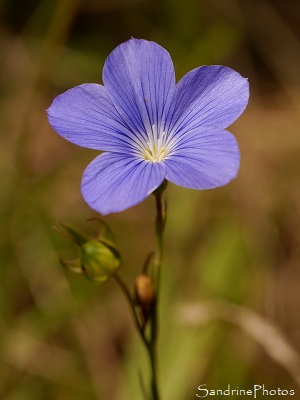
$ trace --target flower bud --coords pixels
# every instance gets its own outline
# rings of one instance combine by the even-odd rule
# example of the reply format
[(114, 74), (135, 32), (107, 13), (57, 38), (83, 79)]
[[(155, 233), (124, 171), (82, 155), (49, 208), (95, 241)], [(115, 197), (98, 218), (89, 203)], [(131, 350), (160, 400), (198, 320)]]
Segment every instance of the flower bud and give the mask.
[(80, 255), (80, 261), (83, 271), (88, 278), (98, 283), (102, 283), (106, 281), (120, 266), (120, 256), (116, 249), (96, 240), (90, 240), (85, 243), (81, 248)]
[(62, 231), (54, 227), (57, 232), (71, 240), (79, 249), (80, 255), (79, 259), (69, 260), (60, 259), (61, 264), (70, 271), (80, 274), (84, 274), (89, 279), (97, 283), (104, 283), (120, 266), (121, 262), (121, 258), (119, 253), (115, 246), (112, 234), (105, 222), (97, 218), (93, 218), (102, 225), (102, 232), (97, 239), (91, 239), (81, 232), (66, 224), (62, 223), (61, 224), (65, 231)]
[(143, 275), (139, 275), (136, 277), (135, 286), (135, 290), (136, 302), (137, 304), (141, 309), (145, 322), (147, 321), (149, 316), (151, 315), (153, 303), (154, 301), (154, 289), (152, 281), (149, 276), (145, 275), (147, 274), (141, 274)]

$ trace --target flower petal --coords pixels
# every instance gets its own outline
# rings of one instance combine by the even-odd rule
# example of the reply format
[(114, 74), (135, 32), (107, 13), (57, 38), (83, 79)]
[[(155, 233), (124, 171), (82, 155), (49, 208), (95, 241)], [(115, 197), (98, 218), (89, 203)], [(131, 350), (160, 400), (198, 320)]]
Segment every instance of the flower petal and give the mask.
[(131, 39), (117, 47), (108, 57), (105, 63), (103, 71), (103, 82), (109, 93), (113, 102), (123, 118), (129, 121), (134, 130), (144, 134), (155, 125), (160, 130), (174, 92), (175, 86), (175, 77), (173, 64), (169, 54), (166, 50), (154, 42), (150, 42), (145, 40)]
[(83, 174), (81, 190), (84, 198), (91, 208), (99, 212), (104, 215), (114, 212), (122, 211), (135, 205), (142, 201), (161, 184), (165, 176), (165, 167), (163, 163), (152, 163), (132, 157), (124, 155), (112, 153), (103, 153), (91, 162)]
[(128, 148), (135, 140), (133, 134), (129, 131), (107, 95), (104, 87), (98, 84), (85, 84), (75, 87), (56, 97), (47, 111), (49, 121), (54, 130), (58, 132), (63, 137), (71, 142), (83, 147), (102, 150), (121, 152)]
[(201, 128), (191, 132), (178, 143), (173, 153), (165, 160), (166, 168), (166, 179), (178, 185), (189, 188), (198, 189), (209, 189), (225, 185), (236, 176), (239, 168), (240, 158), (238, 146), (234, 136), (227, 131), (216, 128)]
[(174, 114), (169, 129), (175, 131), (192, 128), (198, 126), (215, 126), (219, 128), (225, 128), (235, 121), (241, 114), (244, 110), (248, 102), (249, 96), (249, 87), (248, 80), (235, 71), (227, 67), (221, 66), (204, 66), (192, 70), (181, 79), (176, 86), (172, 111)]

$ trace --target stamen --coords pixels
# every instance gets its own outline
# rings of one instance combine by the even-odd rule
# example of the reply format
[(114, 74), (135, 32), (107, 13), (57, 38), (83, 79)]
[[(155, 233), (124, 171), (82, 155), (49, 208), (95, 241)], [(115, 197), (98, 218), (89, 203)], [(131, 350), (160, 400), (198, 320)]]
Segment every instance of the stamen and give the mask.
[(159, 162), (163, 160), (167, 155), (167, 148), (165, 144), (166, 139), (166, 135), (164, 131), (160, 134), (159, 134), (155, 125), (154, 126), (153, 124), (151, 132), (147, 132), (148, 139), (149, 139), (146, 143), (147, 147), (144, 151), (143, 155), (146, 160), (153, 162)]

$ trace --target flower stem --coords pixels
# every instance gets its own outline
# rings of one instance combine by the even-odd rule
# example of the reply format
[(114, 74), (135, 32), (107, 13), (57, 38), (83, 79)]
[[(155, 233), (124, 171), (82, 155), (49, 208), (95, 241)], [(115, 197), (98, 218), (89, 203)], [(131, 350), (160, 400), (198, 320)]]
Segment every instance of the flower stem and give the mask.
[(156, 358), (156, 342), (155, 345), (150, 344), (150, 346), (148, 346), (148, 351), (150, 359), (151, 369), (151, 375), (152, 373), (151, 381), (151, 385), (152, 399), (155, 400), (159, 400), (160, 398), (158, 390), (157, 373), (156, 374), (157, 369)]
[(166, 219), (166, 207), (163, 199), (162, 194), (166, 186), (166, 181), (154, 192), (156, 204), (155, 238), (156, 236), (156, 257), (155, 257), (153, 274), (154, 290), (155, 295), (152, 314), (150, 323), (151, 323), (150, 331), (151, 333), (148, 351), (150, 359), (152, 376), (151, 381), (151, 387), (153, 400), (159, 400), (160, 398), (158, 389), (157, 374), (157, 354), (156, 356), (157, 349), (158, 327), (158, 310), (160, 286), (160, 280), (163, 252), (163, 235)]
[(153, 193), (155, 197), (156, 207), (155, 233), (156, 243), (156, 249), (152, 277), (154, 288), (154, 295), (153, 306), (150, 321), (150, 335), (146, 334), (144, 322), (140, 319), (134, 302), (129, 290), (123, 280), (116, 273), (112, 275), (124, 294), (130, 306), (135, 324), (148, 353), (150, 362), (151, 372), (151, 400), (160, 400), (157, 378), (157, 356), (158, 320), (158, 306), (159, 298), (160, 280), (163, 251), (163, 235), (166, 219), (166, 206), (162, 196), (163, 192), (166, 187), (166, 181), (164, 181), (162, 185)]

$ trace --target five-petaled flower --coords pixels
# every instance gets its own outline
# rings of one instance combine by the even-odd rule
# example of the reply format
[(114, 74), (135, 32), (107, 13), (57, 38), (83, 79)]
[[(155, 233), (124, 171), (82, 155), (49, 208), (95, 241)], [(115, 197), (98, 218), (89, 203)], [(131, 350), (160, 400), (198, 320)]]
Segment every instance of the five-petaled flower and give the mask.
[(156, 43), (143, 40), (132, 39), (120, 45), (108, 56), (103, 69), (103, 84), (84, 84), (73, 88), (58, 96), (47, 111), (50, 124), (61, 136), (78, 145), (88, 148), (104, 151), (90, 163), (83, 175), (81, 189), (84, 198), (91, 208), (103, 214), (122, 211), (142, 201), (159, 186), (165, 179), (184, 187), (196, 189), (209, 189), (224, 185), (237, 176), (240, 159), (238, 146), (234, 137), (224, 129), (237, 119), (244, 110), (248, 102), (249, 92), (248, 81), (232, 69), (222, 66), (203, 66), (190, 71), (175, 85), (175, 75), (172, 61), (168, 52)]

